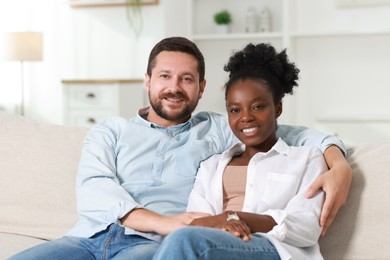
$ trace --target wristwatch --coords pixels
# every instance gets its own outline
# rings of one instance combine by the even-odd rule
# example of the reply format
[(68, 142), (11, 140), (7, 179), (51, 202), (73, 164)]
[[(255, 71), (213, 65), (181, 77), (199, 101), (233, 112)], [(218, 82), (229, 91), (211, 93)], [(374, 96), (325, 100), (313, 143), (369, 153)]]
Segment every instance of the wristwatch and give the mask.
[(240, 219), (236, 212), (232, 211), (226, 211), (227, 215), (227, 221), (232, 220), (240, 220)]

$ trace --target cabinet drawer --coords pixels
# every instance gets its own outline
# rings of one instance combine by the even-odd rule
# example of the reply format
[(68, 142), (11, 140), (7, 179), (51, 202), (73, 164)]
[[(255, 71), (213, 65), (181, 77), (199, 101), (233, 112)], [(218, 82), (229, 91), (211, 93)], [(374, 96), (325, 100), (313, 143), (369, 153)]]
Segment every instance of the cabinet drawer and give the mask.
[(118, 88), (115, 86), (99, 85), (87, 86), (84, 85), (80, 86), (73, 86), (67, 88), (68, 96), (68, 104), (69, 108), (95, 108), (97, 107), (102, 108), (110, 108), (114, 106), (118, 99)]
[(98, 110), (94, 111), (74, 110), (69, 110), (67, 117), (68, 115), (67, 122), (71, 125), (75, 125), (89, 128), (90, 127), (101, 121), (106, 118), (115, 114), (112, 110)]

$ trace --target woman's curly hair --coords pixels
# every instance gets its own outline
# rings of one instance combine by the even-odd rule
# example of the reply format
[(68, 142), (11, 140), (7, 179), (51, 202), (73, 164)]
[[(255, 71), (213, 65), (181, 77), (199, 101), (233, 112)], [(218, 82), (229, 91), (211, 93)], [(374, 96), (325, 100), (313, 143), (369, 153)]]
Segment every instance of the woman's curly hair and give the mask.
[(229, 72), (229, 79), (225, 86), (225, 99), (228, 92), (233, 83), (241, 79), (251, 79), (260, 80), (267, 85), (273, 94), (275, 103), (279, 101), (287, 94), (292, 94), (294, 86), (298, 86), (297, 82), (298, 78), (299, 70), (294, 63), (289, 62), (285, 49), (279, 53), (277, 53), (274, 47), (269, 44), (262, 43), (255, 45), (250, 43), (242, 50), (234, 53), (230, 58), (228, 62), (224, 67), (224, 71)]

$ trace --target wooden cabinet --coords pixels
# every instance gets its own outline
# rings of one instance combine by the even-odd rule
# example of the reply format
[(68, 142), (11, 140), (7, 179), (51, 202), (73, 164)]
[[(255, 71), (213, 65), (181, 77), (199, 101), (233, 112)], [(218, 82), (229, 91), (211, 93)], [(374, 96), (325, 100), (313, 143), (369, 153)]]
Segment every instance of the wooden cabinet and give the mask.
[(111, 116), (119, 116), (127, 118), (134, 117), (137, 113), (138, 109), (146, 105), (146, 99), (143, 80), (139, 79), (130, 79), (128, 80), (63, 80), (64, 106), (64, 123), (67, 125), (90, 127), (105, 118)]

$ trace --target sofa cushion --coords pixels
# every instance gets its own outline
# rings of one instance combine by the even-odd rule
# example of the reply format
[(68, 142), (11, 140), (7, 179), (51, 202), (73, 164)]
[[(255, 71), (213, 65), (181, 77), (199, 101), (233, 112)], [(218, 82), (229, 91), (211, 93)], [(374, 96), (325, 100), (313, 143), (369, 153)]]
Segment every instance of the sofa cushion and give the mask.
[(42, 243), (46, 242), (46, 240), (24, 236), (18, 235), (1, 233), (0, 231), (0, 259), (7, 259), (12, 256), (19, 252)]
[(16, 234), (46, 239), (53, 239), (64, 235), (75, 223), (77, 219), (75, 191), (75, 178), (84, 136), (86, 135), (87, 129), (72, 127), (67, 127), (41, 123), (18, 116), (0, 112), (0, 166), (1, 175), (0, 188), (0, 203), (1, 207), (0, 222), (0, 232)]
[(348, 159), (353, 171), (353, 176), (350, 193), (346, 203), (341, 209), (326, 235), (320, 239), (321, 251), (326, 259), (390, 259), (390, 255), (389, 240), (384, 238), (390, 233), (389, 216), (390, 218), (390, 208), (389, 204), (390, 198), (390, 166), (389, 162), (390, 148), (390, 140), (381, 142), (361, 145), (356, 146), (348, 149)]

